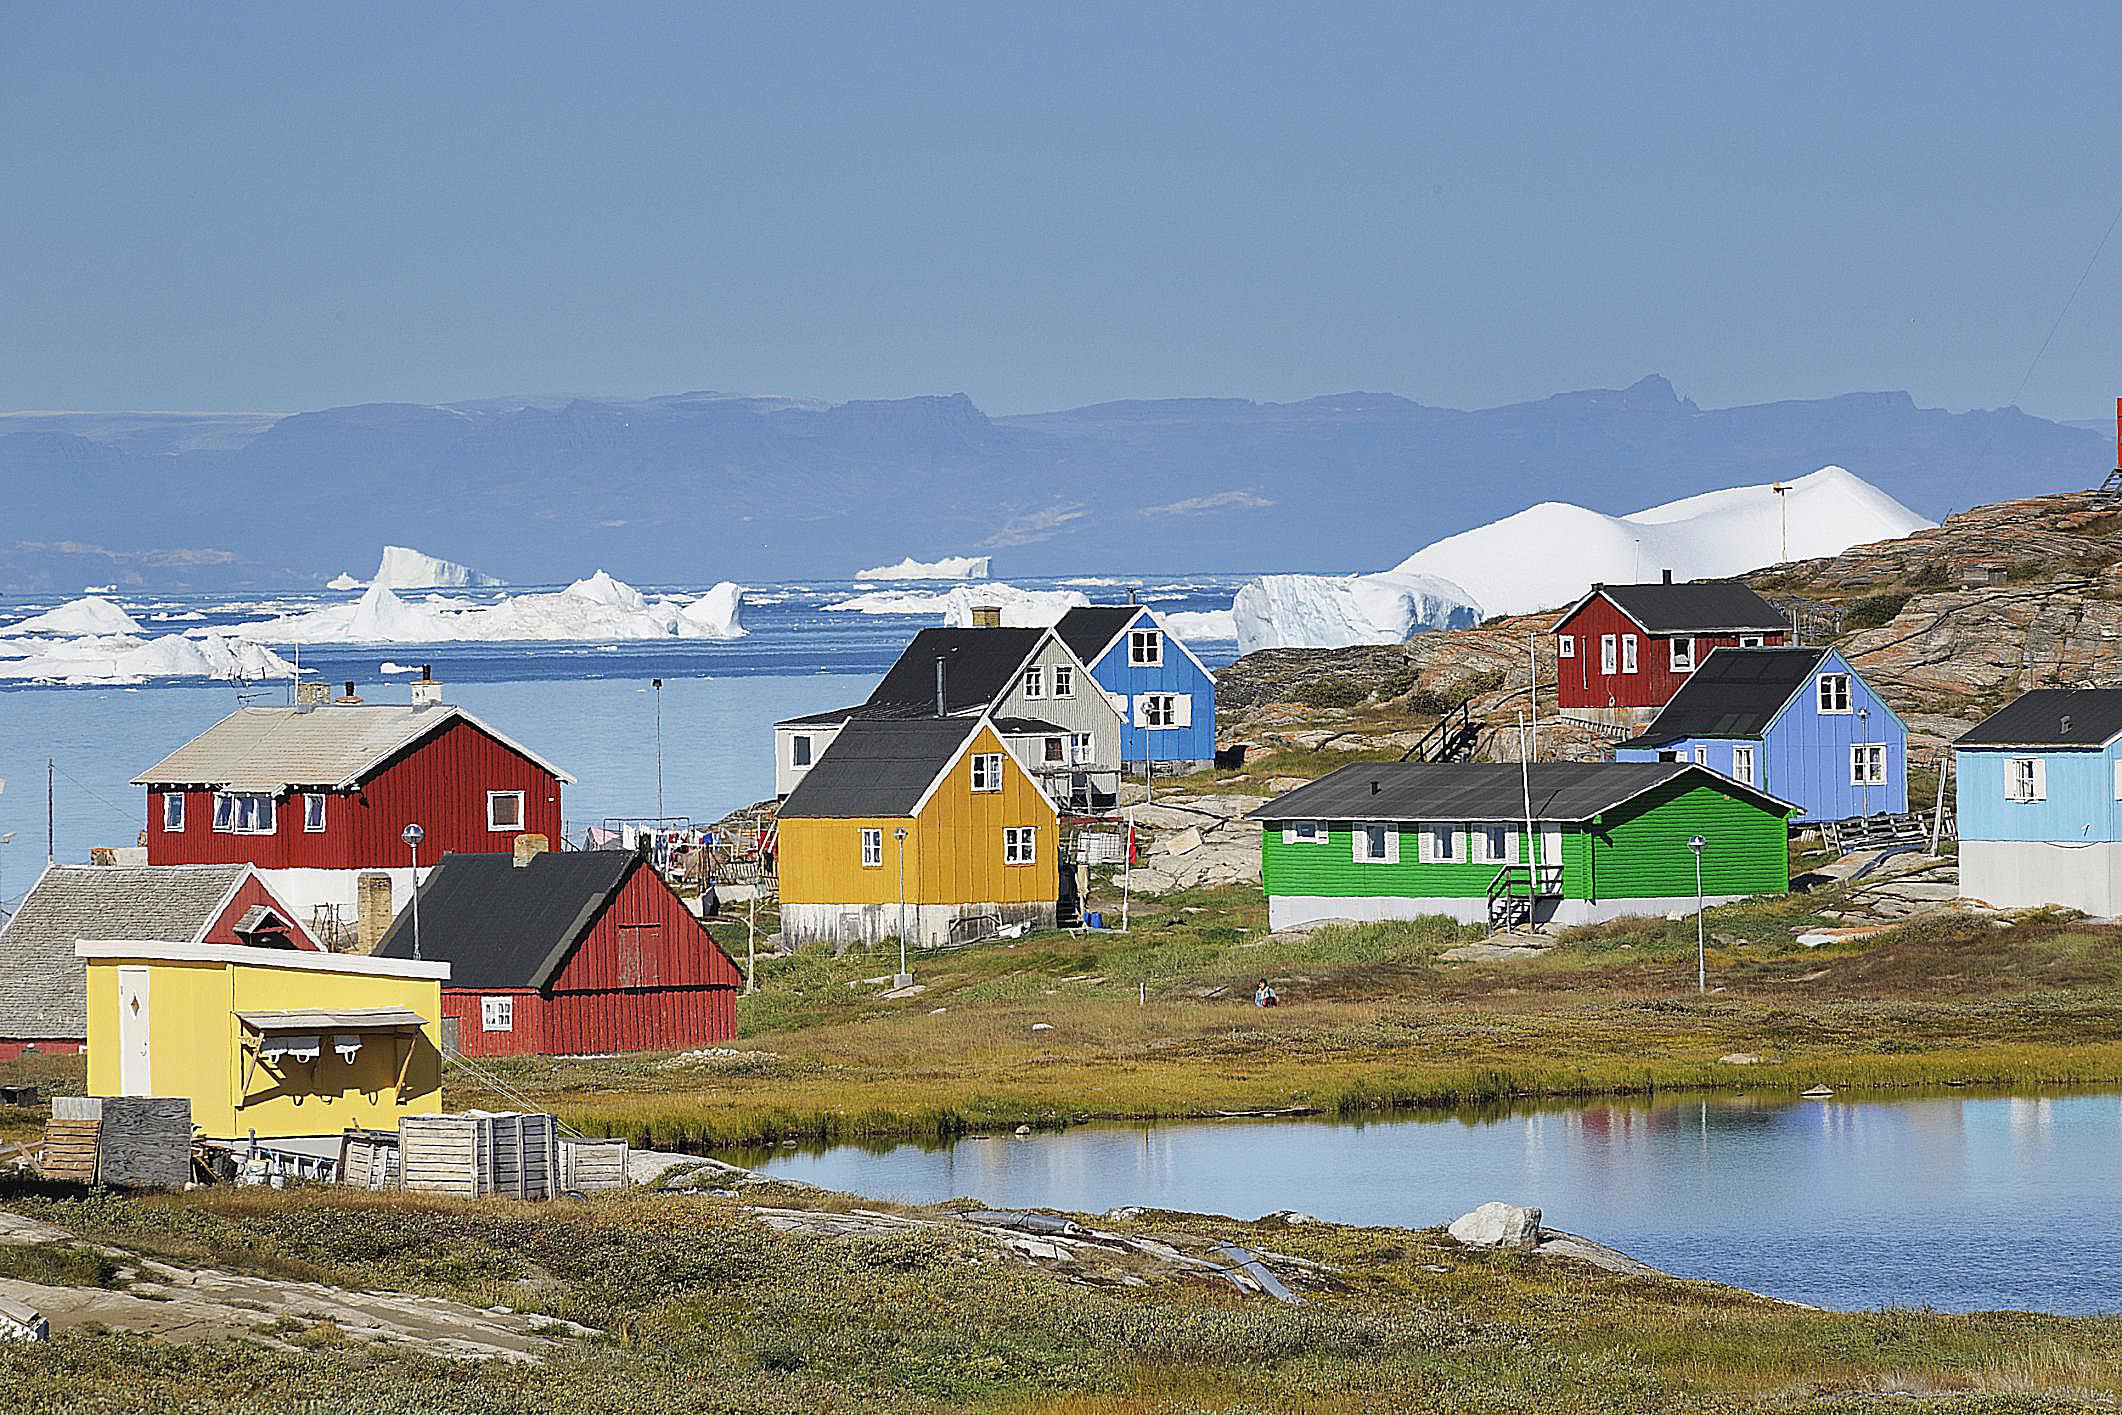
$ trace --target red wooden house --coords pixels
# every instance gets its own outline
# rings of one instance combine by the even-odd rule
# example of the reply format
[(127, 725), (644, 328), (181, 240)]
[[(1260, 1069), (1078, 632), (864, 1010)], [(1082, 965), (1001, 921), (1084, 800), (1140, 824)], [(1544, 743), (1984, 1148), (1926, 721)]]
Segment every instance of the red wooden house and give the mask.
[[(465, 1056), (517, 1053), (576, 1055), (712, 1045), (735, 1036), (735, 996), (743, 975), (671, 888), (637, 853), (626, 851), (543, 852), (532, 854), (452, 854), (439, 861), (418, 892), (419, 957), (451, 963), (451, 976), (443, 989), (444, 1040)], [(397, 958), (415, 957), (413, 910), (402, 911), (376, 953)]]
[(1750, 588), (1734, 582), (1673, 583), (1669, 575), (1661, 584), (1596, 585), (1556, 621), (1557, 697), (1561, 709), (1645, 718), (1667, 703), (1714, 647), (1780, 646), (1788, 643), (1790, 626), (1784, 614)]
[(438, 703), (404, 706), (336, 704), (238, 709), (133, 780), (148, 791), (147, 851), (150, 864), (247, 862), (269, 870), (400, 869), (410, 864), (402, 833), (413, 822), (423, 827), (422, 857), (511, 848), (516, 835), (529, 833), (557, 839), (561, 831), (561, 786), (572, 778), (459, 708)]

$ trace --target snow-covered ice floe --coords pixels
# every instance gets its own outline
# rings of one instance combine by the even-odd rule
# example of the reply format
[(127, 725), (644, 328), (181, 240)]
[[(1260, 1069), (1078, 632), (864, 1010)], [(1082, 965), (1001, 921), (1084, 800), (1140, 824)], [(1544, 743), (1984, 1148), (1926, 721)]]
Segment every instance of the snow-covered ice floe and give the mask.
[(1767, 484), (1702, 493), (1617, 518), (1567, 503), (1545, 502), (1483, 526), (1431, 543), (1386, 572), (1352, 577), (1269, 576), (1241, 588), (1235, 603), (1240, 652), (1279, 646), (1333, 647), (1404, 640), (1412, 630), (1451, 626), (1408, 613), (1405, 601), (1449, 585), (1479, 617), (1533, 612), (1568, 605), (1595, 584), (1655, 580), (1669, 569), (1677, 580), (1729, 577), (1774, 564), (1783, 558), (1786, 514), (1789, 559), (1835, 555), (1857, 544), (1901, 537), (1934, 524), (1840, 466), (1827, 466), (1790, 482), (1780, 496)]
[(415, 604), (380, 586), (372, 586), (356, 601), (240, 626), (236, 633), (260, 643), (406, 643), (492, 641), (607, 641), (670, 638), (720, 640), (742, 637), (742, 587), (725, 581), (697, 596), (648, 596), (601, 570), (555, 593), (512, 595), (486, 607), (435, 596)]
[(503, 580), (458, 563), (438, 558), (408, 547), (386, 545), (383, 550), (377, 571), (370, 581), (362, 582), (344, 571), (326, 584), (330, 590), (348, 590), (374, 585), (395, 590), (402, 589), (489, 587), (505, 584)]
[(54, 636), (77, 637), (95, 635), (140, 635), (146, 632), (141, 624), (117, 604), (98, 596), (87, 596), (10, 625), (0, 626), (0, 636)]
[(1004, 626), (1045, 628), (1055, 624), (1069, 609), (1089, 605), (1088, 596), (1073, 590), (1030, 590), (992, 581), (976, 588), (964, 586), (941, 592), (875, 590), (823, 606), (826, 611), (886, 615), (939, 616), (944, 626), (970, 627), (975, 607), (999, 607)]
[(990, 574), (991, 556), (949, 556), (925, 563), (908, 556), (896, 564), (859, 571), (854, 578), (865, 581), (921, 581), (986, 580)]
[(20, 640), (0, 644), (0, 680), (50, 682), (77, 685), (137, 684), (155, 679), (195, 677), (222, 680), (256, 680), (293, 677), (293, 665), (266, 647), (217, 631), (189, 636), (174, 634), (148, 639), (127, 635), (98, 635), (56, 640)]
[(1182, 641), (1199, 642), (1232, 641), (1238, 638), (1234, 609), (1221, 610), (1160, 612), (1153, 615), (1168, 631)]

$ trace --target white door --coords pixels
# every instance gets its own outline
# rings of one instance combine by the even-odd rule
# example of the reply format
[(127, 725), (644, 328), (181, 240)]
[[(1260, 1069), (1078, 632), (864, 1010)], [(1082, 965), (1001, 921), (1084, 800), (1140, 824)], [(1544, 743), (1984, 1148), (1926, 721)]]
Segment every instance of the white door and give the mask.
[(119, 1013), (119, 1093), (128, 1096), (148, 1096), (153, 1094), (150, 1043), (149, 969), (142, 967), (119, 967), (117, 989)]
[[(1541, 825), (1539, 842), (1540, 864), (1552, 872), (1559, 871), (1563, 864), (1562, 843), (1562, 829), (1556, 825)], [(1559, 874), (1550, 874), (1550, 878), (1559, 878)]]

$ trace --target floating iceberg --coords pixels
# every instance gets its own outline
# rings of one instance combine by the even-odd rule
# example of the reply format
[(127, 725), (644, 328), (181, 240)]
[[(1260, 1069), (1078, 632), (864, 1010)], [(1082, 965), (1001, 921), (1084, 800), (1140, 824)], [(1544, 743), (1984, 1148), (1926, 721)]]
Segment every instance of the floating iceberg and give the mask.
[(942, 624), (952, 627), (971, 627), (975, 607), (998, 607), (1001, 611), (1002, 623), (1008, 627), (1051, 627), (1070, 609), (1090, 604), (1088, 596), (1073, 590), (1029, 590), (1001, 583), (988, 583), (975, 588), (964, 585), (944, 592), (872, 591), (823, 606), (826, 611), (870, 614), (940, 616)]
[(104, 635), (0, 646), (0, 679), (57, 682), (72, 685), (126, 684), (171, 677), (195, 677), (225, 680), (258, 680), (293, 677), (293, 665), (269, 649), (215, 630), (189, 636), (173, 634), (147, 640), (127, 635)]
[(345, 591), (364, 588), (366, 583), (343, 571), (326, 583), (326, 588), (335, 591)]
[(435, 595), (418, 604), (402, 598), (383, 585), (370, 586), (359, 600), (242, 626), (237, 632), (260, 643), (408, 643), (488, 641), (608, 641), (669, 638), (720, 640), (744, 636), (741, 620), (742, 587), (725, 581), (696, 597), (663, 596), (651, 599), (601, 570), (556, 593), (513, 595), (487, 607)]
[(1244, 585), (1237, 593), (1232, 609), (1233, 631), (1242, 654), (1273, 647), (1343, 647), (1360, 644), (1401, 642), (1421, 631), (1470, 627), (1481, 620), (1481, 610), (1464, 588), (1433, 575), (1392, 573), (1373, 576), (1268, 575)]
[(44, 635), (69, 637), (126, 635), (137, 636), (145, 632), (142, 625), (118, 605), (100, 597), (88, 596), (0, 629), (0, 636)]
[(386, 545), (373, 578), (364, 582), (343, 571), (326, 584), (327, 589), (343, 591), (375, 586), (396, 590), (405, 589), (488, 587), (503, 585), (504, 581), (452, 561), (444, 560), (407, 547)]
[(1179, 611), (1159, 613), (1154, 616), (1171, 633), (1183, 641), (1230, 641), (1238, 638), (1234, 609), (1202, 611)]
[(991, 557), (983, 556), (945, 557), (932, 562), (921, 562), (908, 557), (893, 565), (859, 571), (855, 579), (866, 581), (918, 581), (985, 580), (990, 575)]

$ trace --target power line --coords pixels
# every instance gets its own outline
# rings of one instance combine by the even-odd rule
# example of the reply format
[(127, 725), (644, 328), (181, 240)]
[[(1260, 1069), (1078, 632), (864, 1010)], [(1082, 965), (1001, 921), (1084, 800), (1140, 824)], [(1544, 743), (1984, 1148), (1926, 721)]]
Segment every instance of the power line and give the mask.
[(2103, 235), (2043, 341), (2033, 357), (2008, 403), (2015, 407), (2033, 372), (2052, 341), (2118, 225), (2122, 225), (2122, 207), (2118, 207), (2116, 214)]
[(139, 823), (143, 818), (140, 810), (118, 806), (63, 768), (57, 768), (55, 763), (54, 768), (59, 775), (66, 776), (71, 783), (130, 823)]

